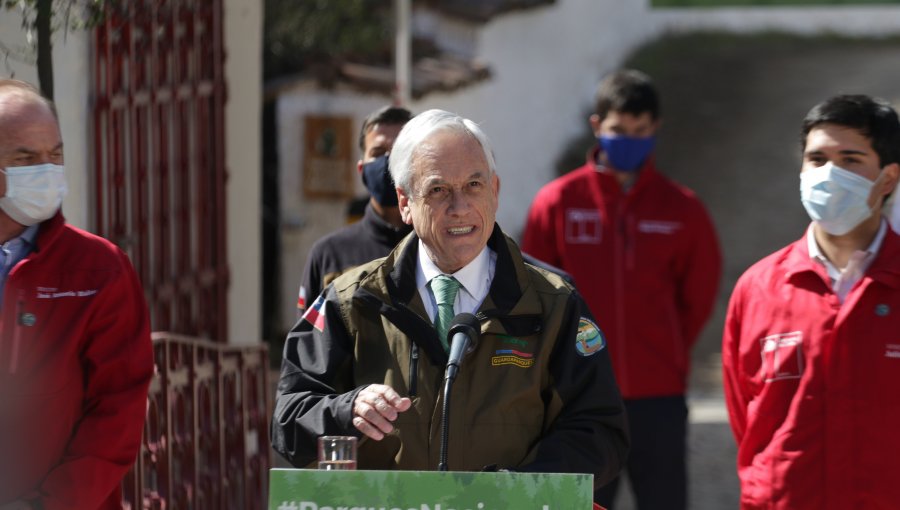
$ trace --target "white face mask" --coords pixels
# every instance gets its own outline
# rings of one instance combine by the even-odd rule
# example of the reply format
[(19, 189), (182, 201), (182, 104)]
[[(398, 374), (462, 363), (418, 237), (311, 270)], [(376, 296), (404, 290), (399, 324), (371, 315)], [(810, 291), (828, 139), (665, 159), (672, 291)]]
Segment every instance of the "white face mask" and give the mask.
[(0, 199), (0, 208), (11, 218), (15, 221), (26, 226), (30, 226), (46, 220), (52, 217), (60, 207), (63, 199), (67, 192), (67, 185), (63, 166), (49, 163), (38, 165), (14, 167), (9, 167), (0, 172), (6, 175), (6, 195)]
[(836, 166), (829, 162), (823, 166), (805, 171), (800, 174), (801, 201), (811, 219), (828, 233), (836, 236), (845, 235), (871, 216), (872, 210), (868, 202), (874, 182), (866, 178)]

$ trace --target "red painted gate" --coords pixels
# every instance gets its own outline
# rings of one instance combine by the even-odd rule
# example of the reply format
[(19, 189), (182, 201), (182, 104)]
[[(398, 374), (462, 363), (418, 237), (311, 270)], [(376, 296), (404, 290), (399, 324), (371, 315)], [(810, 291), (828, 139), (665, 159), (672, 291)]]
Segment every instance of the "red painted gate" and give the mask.
[(136, 0), (114, 3), (104, 24), (95, 29), (94, 109), (95, 143), (95, 229), (124, 249), (131, 258), (147, 292), (153, 330), (170, 331), (227, 343), (227, 302), (228, 270), (225, 239), (224, 109), (226, 90), (223, 68), (223, 0)]
[(268, 359), (265, 345), (236, 348), (227, 345), (227, 307), (228, 269), (225, 240), (226, 224), (224, 142), (226, 86), (223, 69), (223, 0), (134, 0), (112, 3), (105, 22), (95, 29), (94, 94), (95, 230), (127, 251), (145, 287), (153, 330), (175, 333), (153, 333), (157, 372), (151, 385), (142, 449), (122, 486), (126, 509), (264, 509), (269, 458), (268, 431), (269, 406)]

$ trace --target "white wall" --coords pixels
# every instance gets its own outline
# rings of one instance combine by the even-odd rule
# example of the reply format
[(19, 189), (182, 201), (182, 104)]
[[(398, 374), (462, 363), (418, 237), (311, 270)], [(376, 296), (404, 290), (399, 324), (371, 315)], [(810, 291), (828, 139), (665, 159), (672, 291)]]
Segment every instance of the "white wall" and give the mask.
[[(89, 102), (90, 78), (90, 34), (82, 31), (71, 31), (67, 34), (56, 33), (53, 37), (54, 96), (59, 117), (64, 146), (64, 155), (69, 192), (62, 206), (68, 222), (81, 228), (89, 229), (93, 223), (89, 217), (92, 192), (89, 174), (91, 139), (90, 134), (91, 112)], [(0, 77), (21, 79), (38, 87), (37, 71), (33, 64), (35, 57), (28, 44), (25, 33), (21, 28), (21, 19), (16, 12), (3, 10), (0, 14), (0, 43), (15, 52), (7, 59), (0, 51)]]
[(500, 206), (497, 220), (506, 233), (518, 238), (532, 198), (540, 188), (555, 176), (555, 161), (568, 142), (588, 129), (587, 113), (591, 107), (594, 91), (600, 77), (617, 66), (632, 49), (655, 34), (647, 28), (650, 24), (645, 1), (597, 0), (561, 0), (549, 6), (499, 16), (481, 29), (477, 57), (491, 66), (492, 76), (488, 81), (455, 94), (433, 94), (411, 105), (416, 112), (436, 107), (456, 112), (481, 124), (493, 144), (501, 182)]
[(848, 36), (861, 36), (874, 37), (900, 34), (900, 6), (894, 5), (844, 6), (784, 7), (753, 7), (698, 9), (655, 9), (652, 15), (658, 31), (682, 32), (700, 30), (720, 30), (743, 33), (772, 30), (804, 35), (810, 35), (828, 32)]
[(241, 345), (260, 343), (261, 337), (261, 141), (262, 23), (263, 17), (262, 2), (255, 0), (224, 0), (225, 44), (225, 71), (228, 94), (225, 115), (226, 169), (228, 177), (226, 192), (227, 210), (227, 247), (231, 278), (229, 288), (228, 310), (230, 343)]

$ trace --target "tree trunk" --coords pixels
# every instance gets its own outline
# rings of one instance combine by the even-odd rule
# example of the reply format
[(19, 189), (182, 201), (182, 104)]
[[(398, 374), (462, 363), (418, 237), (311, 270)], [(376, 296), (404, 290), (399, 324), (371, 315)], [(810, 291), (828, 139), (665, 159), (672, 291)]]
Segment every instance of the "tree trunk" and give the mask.
[(51, 24), (52, 18), (52, 6), (53, 0), (38, 0), (35, 24), (35, 30), (37, 37), (37, 67), (39, 83), (42, 94), (48, 99), (52, 101), (54, 96), (54, 85), (52, 59), (52, 28)]

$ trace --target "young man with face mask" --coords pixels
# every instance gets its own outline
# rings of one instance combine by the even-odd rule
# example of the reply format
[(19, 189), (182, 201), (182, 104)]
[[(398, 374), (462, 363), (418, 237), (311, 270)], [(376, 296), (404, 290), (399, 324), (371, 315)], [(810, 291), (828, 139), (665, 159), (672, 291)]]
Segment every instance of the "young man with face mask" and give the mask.
[(0, 309), (0, 508), (7, 510), (74, 508), (85, 509), (121, 508), (120, 482), (135, 460), (140, 444), (153, 365), (148, 313), (141, 285), (126, 255), (112, 243), (66, 224), (60, 209), (66, 190), (62, 140), (54, 109), (31, 85), (15, 80), (0, 80)]
[(824, 101), (809, 111), (803, 124), (803, 160), (799, 177), (800, 199), (812, 222), (801, 239), (756, 263), (738, 280), (729, 304), (722, 349), (725, 392), (732, 428), (738, 444), (738, 472), (741, 483), (741, 508), (774, 510), (895, 509), (900, 501), (900, 434), (900, 240), (882, 216), (882, 205), (896, 185), (900, 171), (900, 119), (886, 102), (861, 95), (842, 95)]
[(413, 117), (409, 110), (401, 107), (385, 106), (371, 113), (364, 121), (359, 135), (359, 147), (363, 154), (357, 165), (357, 169), (370, 195), (362, 220), (330, 234), (317, 241), (310, 250), (304, 270), (297, 303), (297, 318), (301, 317), (308, 306), (332, 280), (348, 269), (388, 254), (412, 229), (401, 220), (396, 192), (388, 170), (388, 156), (395, 140), (401, 129)]
[[(648, 77), (639, 71), (623, 70), (604, 78), (597, 90), (595, 113), (588, 118), (597, 141), (585, 165), (549, 183), (537, 195), (530, 209), (521, 249), (570, 273), (608, 338), (611, 358), (629, 417), (632, 447), (626, 468), (640, 509), (685, 509), (686, 503), (685, 449), (687, 418), (685, 396), (691, 349), (711, 311), (716, 296), (721, 269), (721, 258), (714, 227), (703, 206), (693, 193), (657, 172), (653, 154), (656, 133), (660, 126), (658, 93)], [(595, 493), (596, 501), (611, 508), (618, 485), (617, 480)]]

